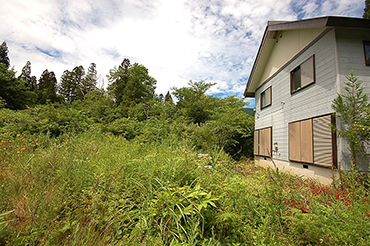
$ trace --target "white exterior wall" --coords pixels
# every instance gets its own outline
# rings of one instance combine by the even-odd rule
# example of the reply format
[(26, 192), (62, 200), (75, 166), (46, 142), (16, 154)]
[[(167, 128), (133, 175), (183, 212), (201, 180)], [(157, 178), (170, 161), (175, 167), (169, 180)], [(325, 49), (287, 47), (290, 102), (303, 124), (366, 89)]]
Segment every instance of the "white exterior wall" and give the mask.
[[(334, 112), (331, 106), (333, 100), (337, 95), (337, 90), (336, 86), (337, 82), (337, 58), (335, 46), (335, 31), (331, 30), (296, 59), (289, 64), (278, 74), (256, 91), (255, 95), (256, 101), (255, 128), (259, 129), (272, 126), (272, 143), (278, 143), (278, 151), (273, 153), (273, 158), (278, 162), (281, 169), (291, 170), (306, 175), (311, 171), (310, 177), (317, 177), (321, 182), (328, 183), (332, 176), (332, 169), (309, 165), (309, 170), (303, 168), (303, 163), (295, 163), (289, 162), (288, 129), (288, 124), (291, 122), (323, 115)], [(290, 71), (291, 71), (314, 54), (315, 56), (315, 65), (316, 83), (305, 88), (291, 95), (290, 92)], [(272, 105), (261, 110), (260, 105), (260, 93), (270, 86), (272, 86)], [(256, 161), (265, 159), (256, 158)]]
[[(332, 113), (331, 103), (337, 94), (336, 87), (336, 68), (335, 39), (334, 30), (332, 30), (306, 51), (297, 59), (291, 63), (282, 71), (256, 91), (256, 109), (255, 128), (258, 129), (273, 126), (272, 141), (273, 143), (277, 142), (279, 151), (274, 157), (277, 159), (288, 161), (288, 123), (321, 115)], [(315, 56), (316, 83), (305, 88), (291, 95), (290, 92), (290, 71), (313, 55)], [(270, 86), (272, 86), (272, 105), (261, 110), (260, 107), (260, 93)]]

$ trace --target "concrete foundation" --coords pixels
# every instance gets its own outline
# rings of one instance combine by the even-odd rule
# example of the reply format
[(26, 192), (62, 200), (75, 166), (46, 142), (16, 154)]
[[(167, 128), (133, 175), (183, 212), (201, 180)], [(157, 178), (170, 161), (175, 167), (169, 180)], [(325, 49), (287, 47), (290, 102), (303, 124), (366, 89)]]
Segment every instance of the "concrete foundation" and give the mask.
[[(294, 174), (303, 176), (303, 178), (310, 178), (315, 180), (325, 185), (330, 185), (333, 180), (333, 172), (331, 168), (323, 167), (307, 164), (293, 162), (278, 160), (273, 159), (276, 165), (280, 171), (286, 171)], [(267, 157), (255, 156), (255, 163), (260, 166), (274, 168), (274, 165), (270, 158)], [(334, 169), (334, 178), (338, 177), (338, 173)]]

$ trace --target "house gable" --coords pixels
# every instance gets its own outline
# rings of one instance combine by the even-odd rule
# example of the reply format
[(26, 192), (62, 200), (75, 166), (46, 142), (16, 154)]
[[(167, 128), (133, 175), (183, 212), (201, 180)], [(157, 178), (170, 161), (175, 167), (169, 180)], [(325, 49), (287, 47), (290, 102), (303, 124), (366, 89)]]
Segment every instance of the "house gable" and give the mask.
[(262, 60), (260, 65), (265, 67), (260, 69), (263, 71), (261, 76), (259, 80), (256, 84), (257, 88), (265, 81), (275, 73), (286, 63), (296, 55), (320, 35), (327, 28), (314, 28), (310, 29), (305, 29), (301, 30), (297, 29), (293, 30), (279, 31), (276, 38), (271, 46), (272, 46), (268, 60), (264, 62)]
[[(265, 81), (279, 70), (283, 64), (285, 64), (296, 55), (321, 35), (328, 29), (340, 27), (370, 29), (370, 21), (360, 18), (338, 17), (328, 16), (326, 17), (322, 17), (304, 20), (287, 22), (269, 22), (266, 28), (253, 66), (250, 75), (244, 94), (247, 97), (254, 97), (254, 93)], [(283, 42), (284, 36), (287, 41)]]

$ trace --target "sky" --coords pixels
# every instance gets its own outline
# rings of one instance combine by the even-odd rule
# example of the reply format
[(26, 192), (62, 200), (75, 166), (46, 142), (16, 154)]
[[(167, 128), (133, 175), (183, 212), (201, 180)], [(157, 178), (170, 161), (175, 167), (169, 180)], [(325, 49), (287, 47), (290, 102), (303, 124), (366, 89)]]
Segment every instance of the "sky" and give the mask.
[[(64, 70), (70, 70), (82, 64), (86, 71), (91, 63), (96, 63), (99, 79), (98, 86), (105, 89), (109, 83), (106, 76), (109, 70), (119, 66), (124, 58), (129, 58), (132, 64), (136, 62), (148, 68), (149, 74), (157, 80), (157, 93), (165, 94), (173, 87), (181, 88), (188, 85), (189, 80), (218, 83), (208, 91), (209, 95), (225, 97), (232, 95), (242, 97), (256, 55), (267, 23), (271, 20), (297, 20), (330, 15), (341, 16), (362, 17), (365, 5), (365, 0), (26, 0), (0, 0), (0, 43), (6, 41), (9, 51), (10, 63), (19, 74), (27, 61), (31, 61), (31, 74), (38, 78), (45, 69), (55, 72), (58, 82)], [(253, 104), (253, 99), (245, 99)]]

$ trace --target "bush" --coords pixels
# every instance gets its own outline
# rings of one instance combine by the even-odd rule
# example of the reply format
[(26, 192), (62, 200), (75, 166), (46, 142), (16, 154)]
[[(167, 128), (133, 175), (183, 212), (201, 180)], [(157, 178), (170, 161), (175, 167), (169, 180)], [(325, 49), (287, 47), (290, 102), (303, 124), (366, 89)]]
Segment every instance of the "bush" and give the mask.
[(9, 133), (13, 135), (22, 134), (48, 134), (51, 136), (56, 137), (62, 134), (79, 133), (87, 131), (92, 122), (83, 112), (75, 110), (71, 108), (65, 108), (60, 105), (49, 105), (42, 105), (24, 110), (18, 111), (14, 111), (7, 109), (0, 109), (0, 134)]
[(143, 123), (131, 118), (122, 118), (114, 121), (110, 124), (108, 126), (106, 129), (107, 132), (111, 132), (115, 135), (119, 135), (124, 136), (127, 140), (133, 139), (140, 134), (143, 126)]

